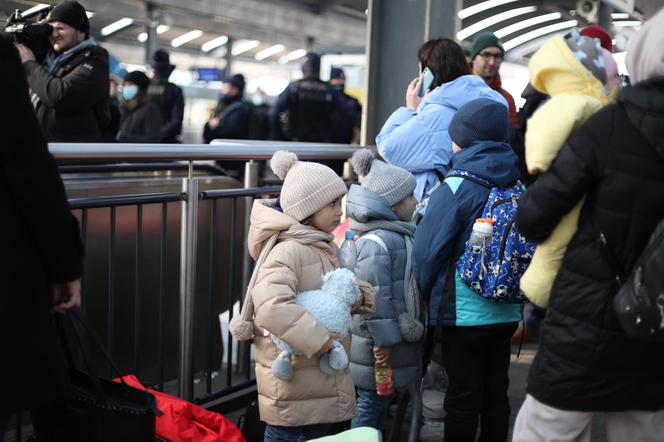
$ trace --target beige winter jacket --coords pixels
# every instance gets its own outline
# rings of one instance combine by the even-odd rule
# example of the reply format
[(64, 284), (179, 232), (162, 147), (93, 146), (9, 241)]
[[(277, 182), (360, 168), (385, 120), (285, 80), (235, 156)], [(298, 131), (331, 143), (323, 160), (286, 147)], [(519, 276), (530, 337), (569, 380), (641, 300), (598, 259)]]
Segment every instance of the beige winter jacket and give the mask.
[[(350, 373), (346, 370), (334, 376), (323, 374), (319, 368), (320, 350), (329, 338), (328, 332), (305, 310), (294, 302), (297, 292), (319, 289), (322, 284), (322, 275), (337, 267), (337, 245), (321, 241), (311, 243), (305, 239), (293, 239), (277, 243), (268, 255), (258, 273), (252, 294), (255, 312), (255, 338), (256, 372), (261, 420), (271, 425), (292, 426), (338, 422), (351, 419), (355, 413), (355, 392)], [(248, 245), (251, 256), (257, 259), (266, 240), (274, 233), (286, 230), (298, 221), (270, 207), (274, 200), (260, 200), (255, 202), (252, 209)], [(294, 375), (292, 381), (284, 381), (272, 376), (271, 366), (280, 351), (264, 330), (268, 330), (302, 352), (304, 356), (292, 356)], [(363, 304), (353, 313), (363, 313), (373, 309), (375, 300), (370, 291), (364, 291)], [(350, 332), (343, 344), (350, 355)]]

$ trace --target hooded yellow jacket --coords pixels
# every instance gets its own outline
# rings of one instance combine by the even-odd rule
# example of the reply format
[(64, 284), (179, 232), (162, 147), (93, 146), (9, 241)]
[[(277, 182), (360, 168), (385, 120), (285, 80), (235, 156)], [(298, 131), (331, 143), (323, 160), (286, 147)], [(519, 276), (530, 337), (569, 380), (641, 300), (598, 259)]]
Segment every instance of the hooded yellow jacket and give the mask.
[[(561, 35), (547, 41), (534, 55), (528, 65), (532, 84), (538, 91), (552, 96), (529, 120), (525, 141), (526, 147), (526, 161), (529, 172), (534, 175), (548, 170), (570, 135), (594, 113), (609, 102), (601, 82), (590, 73), (576, 58)], [(568, 244), (576, 230), (579, 215), (583, 200), (581, 200), (562, 220), (546, 241), (539, 245), (528, 269), (521, 279), (521, 289), (532, 302), (541, 307), (547, 307), (551, 288), (561, 263)]]

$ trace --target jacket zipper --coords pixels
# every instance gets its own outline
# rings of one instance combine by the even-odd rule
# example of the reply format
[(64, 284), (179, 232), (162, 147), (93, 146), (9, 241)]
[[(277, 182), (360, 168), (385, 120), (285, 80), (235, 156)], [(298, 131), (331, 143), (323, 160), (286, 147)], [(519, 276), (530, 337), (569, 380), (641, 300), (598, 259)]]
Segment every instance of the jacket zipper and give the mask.
[(499, 250), (499, 264), (502, 264), (504, 257), (504, 252), (506, 245), (507, 240), (509, 236), (511, 230), (514, 224), (516, 218), (512, 218), (506, 226), (505, 232), (503, 237), (501, 241), (501, 246)]
[(489, 213), (491, 215), (493, 215), (493, 212), (496, 207), (502, 204), (507, 203), (512, 201), (512, 199), (501, 199), (503, 200), (498, 200), (494, 202), (490, 208)]

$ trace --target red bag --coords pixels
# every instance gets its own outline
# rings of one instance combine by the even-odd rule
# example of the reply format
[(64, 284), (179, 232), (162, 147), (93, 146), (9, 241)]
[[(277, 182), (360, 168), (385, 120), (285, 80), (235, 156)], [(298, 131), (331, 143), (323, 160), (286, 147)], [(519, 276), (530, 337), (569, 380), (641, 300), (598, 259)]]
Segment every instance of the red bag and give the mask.
[[(204, 408), (171, 395), (144, 387), (134, 375), (123, 376), (125, 383), (135, 388), (149, 392), (155, 396), (157, 402), (157, 406), (164, 415), (156, 417), (156, 435), (171, 442), (246, 442), (238, 428), (221, 414), (210, 411)], [(114, 379), (117, 383), (120, 379)]]

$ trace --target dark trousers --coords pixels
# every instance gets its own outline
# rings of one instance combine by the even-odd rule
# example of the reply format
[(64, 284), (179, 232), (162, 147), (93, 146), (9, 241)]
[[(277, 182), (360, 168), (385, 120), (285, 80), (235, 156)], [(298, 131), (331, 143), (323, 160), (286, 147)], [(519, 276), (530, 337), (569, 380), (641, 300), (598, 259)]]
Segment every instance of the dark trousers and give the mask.
[(0, 441), (4, 441), (4, 437), (7, 427), (8, 421), (10, 417), (11, 416), (0, 414)]
[(329, 434), (330, 428), (330, 424), (315, 424), (296, 427), (273, 426), (268, 424), (265, 431), (264, 438), (264, 442), (301, 442), (326, 436)]
[(518, 323), (510, 323), (481, 327), (443, 327), (441, 336), (444, 365), (449, 379), (449, 386), (446, 393), (444, 407), (447, 413), (445, 420), (444, 442), (466, 442), (475, 441), (477, 436), (478, 422), (480, 426), (479, 442), (507, 442), (510, 408), (507, 392), (509, 384), (508, 372), (511, 348), (510, 340), (517, 327)]

